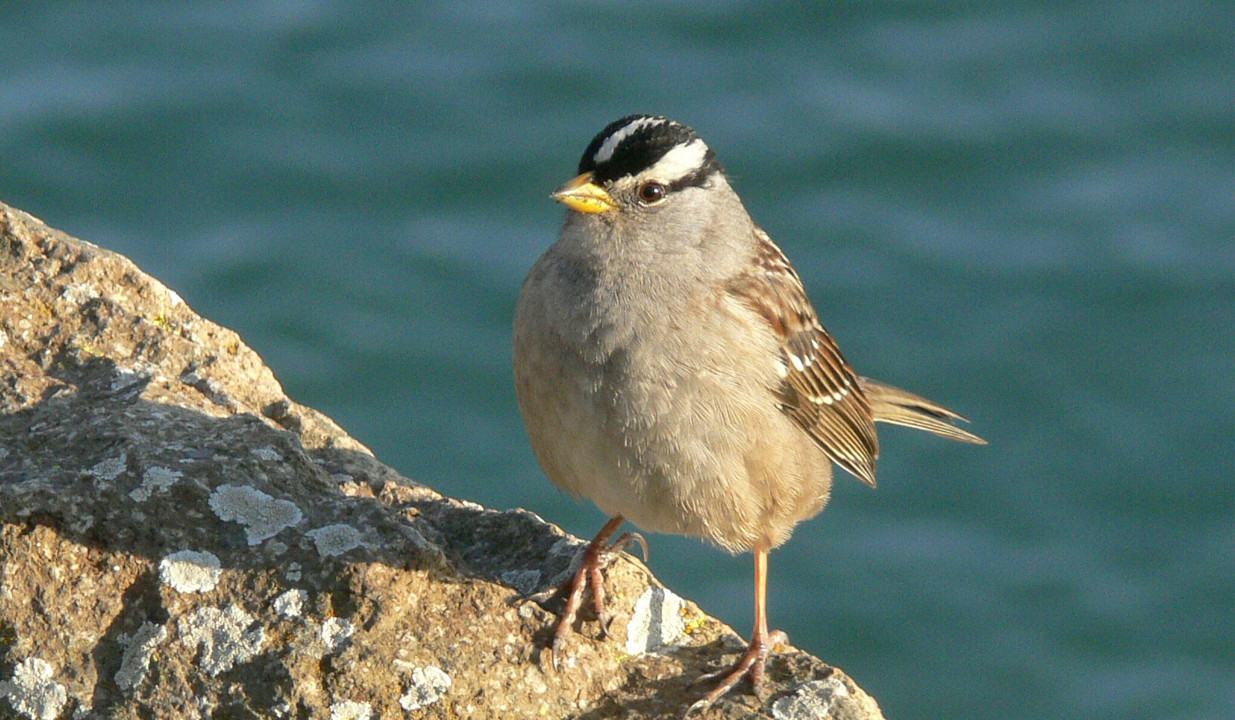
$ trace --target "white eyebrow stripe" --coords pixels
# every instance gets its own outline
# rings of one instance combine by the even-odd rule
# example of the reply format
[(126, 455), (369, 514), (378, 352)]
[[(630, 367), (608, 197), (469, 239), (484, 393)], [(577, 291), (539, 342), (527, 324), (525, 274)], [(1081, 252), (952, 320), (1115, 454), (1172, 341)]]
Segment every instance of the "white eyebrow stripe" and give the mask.
[(593, 157), (593, 163), (599, 165), (609, 160), (620, 143), (633, 134), (644, 127), (659, 125), (669, 122), (666, 118), (652, 117), (642, 117), (631, 122), (611, 134), (602, 144)]
[(658, 179), (671, 183), (684, 177), (696, 171), (703, 165), (704, 159), (708, 151), (708, 146), (701, 140), (696, 138), (685, 144), (675, 146), (658, 161), (640, 175)]

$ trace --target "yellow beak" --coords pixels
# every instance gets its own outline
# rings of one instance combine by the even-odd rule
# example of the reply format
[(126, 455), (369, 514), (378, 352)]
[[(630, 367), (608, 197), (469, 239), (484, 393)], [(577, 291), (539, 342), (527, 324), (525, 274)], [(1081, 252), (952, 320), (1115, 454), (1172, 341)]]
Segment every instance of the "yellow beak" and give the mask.
[(600, 186), (592, 182), (592, 172), (587, 172), (576, 177), (564, 184), (551, 194), (551, 198), (564, 204), (575, 211), (586, 213), (599, 213), (615, 209), (617, 205), (609, 194)]

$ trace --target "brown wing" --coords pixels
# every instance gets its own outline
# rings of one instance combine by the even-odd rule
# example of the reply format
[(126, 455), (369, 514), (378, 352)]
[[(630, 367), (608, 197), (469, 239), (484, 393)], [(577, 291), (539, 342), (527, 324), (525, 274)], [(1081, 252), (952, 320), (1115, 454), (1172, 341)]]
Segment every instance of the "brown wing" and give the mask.
[(783, 383), (776, 393), (782, 410), (798, 424), (836, 464), (871, 486), (875, 486), (875, 462), (878, 456), (878, 443), (871, 406), (855, 373), (842, 356), (835, 341), (820, 324), (799, 277), (782, 252), (761, 229), (756, 228), (756, 261), (751, 269), (731, 281), (728, 290), (754, 311), (766, 319), (782, 342)]

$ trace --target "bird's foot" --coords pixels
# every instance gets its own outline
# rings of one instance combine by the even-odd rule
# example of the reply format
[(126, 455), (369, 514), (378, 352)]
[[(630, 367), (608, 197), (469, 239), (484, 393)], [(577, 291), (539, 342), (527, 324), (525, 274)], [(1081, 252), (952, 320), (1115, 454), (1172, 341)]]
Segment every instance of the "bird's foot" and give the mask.
[(606, 548), (600, 551), (596, 567), (589, 576), (592, 589), (593, 601), (593, 610), (600, 625), (602, 639), (610, 636), (610, 628), (614, 617), (605, 610), (605, 595), (600, 570), (606, 567), (614, 561), (620, 553), (629, 549), (631, 545), (637, 544), (641, 548), (643, 560), (646, 564), (649, 554), (648, 545), (644, 537), (636, 532), (625, 532)]
[(767, 658), (770, 652), (778, 646), (788, 644), (788, 636), (778, 629), (766, 634), (756, 633), (744, 653), (733, 666), (728, 669), (706, 674), (700, 677), (699, 682), (705, 682), (719, 678), (720, 681), (717, 686), (688, 709), (685, 717), (698, 710), (704, 710), (730, 691), (744, 678), (748, 678), (756, 697), (760, 694)]
[(602, 638), (609, 636), (613, 618), (605, 609), (605, 594), (602, 571), (617, 558), (618, 554), (635, 544), (640, 546), (645, 562), (648, 556), (648, 547), (645, 539), (639, 533), (627, 532), (618, 537), (613, 543), (604, 546), (604, 537), (598, 536), (585, 550), (578, 569), (574, 575), (559, 587), (553, 598), (565, 598), (566, 605), (554, 628), (550, 644), (542, 652), (542, 663), (546, 652), (553, 670), (558, 670), (557, 658), (565, 638), (574, 624), (587, 589), (591, 588), (592, 608), (600, 626)]

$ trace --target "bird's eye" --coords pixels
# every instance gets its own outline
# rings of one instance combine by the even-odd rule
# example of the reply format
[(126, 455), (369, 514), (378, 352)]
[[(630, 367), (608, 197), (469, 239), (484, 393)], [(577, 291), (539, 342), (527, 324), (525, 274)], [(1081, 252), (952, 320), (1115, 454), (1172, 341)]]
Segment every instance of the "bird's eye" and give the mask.
[(653, 181), (649, 181), (641, 185), (638, 190), (639, 198), (646, 203), (654, 203), (664, 199), (667, 193), (667, 189), (665, 185), (661, 183)]

